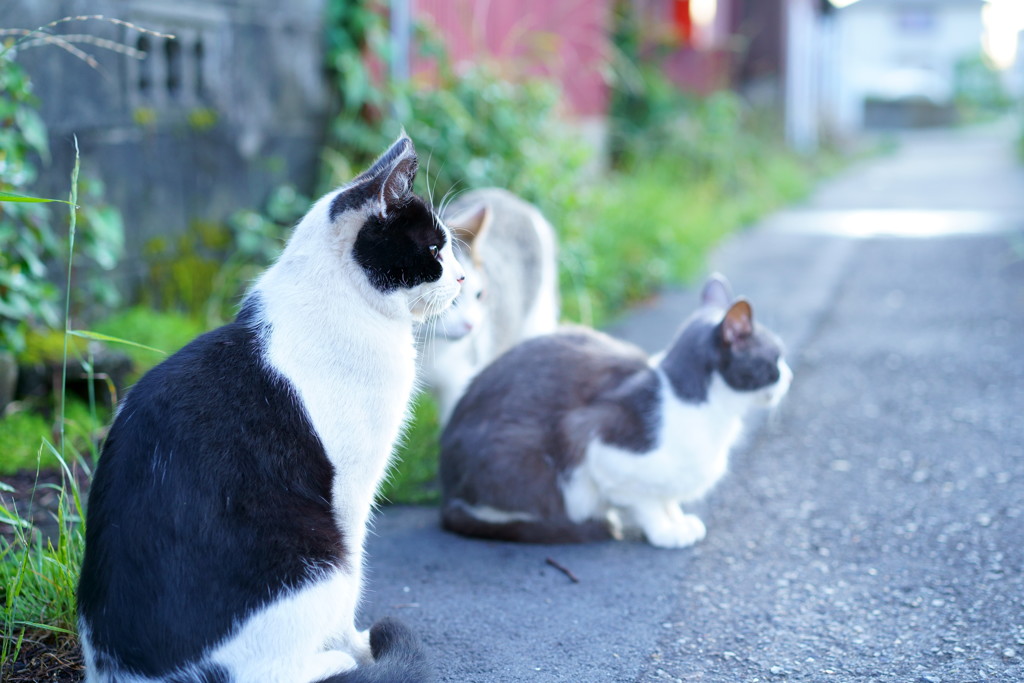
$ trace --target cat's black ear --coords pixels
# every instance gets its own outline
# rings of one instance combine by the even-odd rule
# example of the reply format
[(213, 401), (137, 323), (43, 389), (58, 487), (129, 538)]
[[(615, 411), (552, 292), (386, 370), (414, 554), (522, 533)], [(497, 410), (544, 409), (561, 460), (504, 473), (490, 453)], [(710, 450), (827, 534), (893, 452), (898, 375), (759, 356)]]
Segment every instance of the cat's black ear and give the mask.
[(374, 164), (364, 175), (373, 177), (368, 188), (372, 190), (376, 205), (374, 209), (383, 218), (391, 208), (402, 203), (412, 191), (418, 167), (418, 160), (414, 146), (411, 140), (403, 131), (395, 142)]
[(390, 209), (404, 204), (412, 191), (418, 165), (417, 156), (412, 142), (403, 131), (393, 145), (375, 161), (373, 165), (354, 180), (337, 194), (331, 204), (329, 212), (330, 221), (334, 221), (338, 216), (348, 210), (361, 209), (369, 204), (372, 211), (381, 217), (386, 217)]
[(733, 296), (731, 287), (724, 275), (717, 273), (713, 273), (707, 280), (702, 288), (701, 297), (701, 302), (703, 306), (712, 305), (721, 308), (725, 308), (729, 307), (733, 300)]
[(730, 346), (743, 339), (750, 337), (753, 333), (753, 317), (751, 305), (746, 300), (741, 298), (730, 306), (721, 324), (722, 337), (724, 342)]
[(464, 242), (472, 249), (487, 231), (493, 219), (493, 212), (489, 204), (479, 204), (459, 213), (446, 222), (456, 237)]

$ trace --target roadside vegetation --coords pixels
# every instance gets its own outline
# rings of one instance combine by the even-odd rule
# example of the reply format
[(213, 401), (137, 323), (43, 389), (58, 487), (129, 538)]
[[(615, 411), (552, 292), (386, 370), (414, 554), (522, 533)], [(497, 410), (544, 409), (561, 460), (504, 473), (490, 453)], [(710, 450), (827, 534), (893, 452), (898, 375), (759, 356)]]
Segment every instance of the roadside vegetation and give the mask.
[[(421, 29), (418, 44), (435, 58), (437, 69), (428, 80), (383, 85), (373, 78), (364, 59), (369, 52), (385, 63), (383, 18), (367, 2), (329, 2), (328, 68), (337, 85), (338, 110), (327, 132), (328, 143), (318, 188), (278, 187), (263, 206), (241, 210), (222, 223), (196, 218), (183, 237), (146, 246), (151, 280), (141, 301), (123, 302), (107, 276), (122, 256), (124, 229), (116, 209), (104, 203), (102, 185), (75, 167), (68, 202), (31, 201), (32, 188), (47, 157), (47, 134), (27, 75), (16, 62), (21, 34), (0, 33), (0, 160), (0, 369), (13, 362), (37, 372), (39, 391), (11, 403), (0, 393), (0, 481), (35, 481), (28, 489), (0, 483), (0, 676), (5, 680), (39, 680), (59, 669), (64, 681), (80, 678), (74, 635), (74, 591), (84, 543), (84, 497), (118, 391), (196, 335), (229, 319), (247, 282), (277, 255), (289, 228), (308, 206), (310, 197), (352, 177), (405, 128), (422, 154), (419, 191), (439, 203), (450, 194), (488, 185), (504, 186), (540, 206), (560, 236), (563, 319), (600, 327), (666, 285), (699, 277), (706, 253), (717, 241), (776, 207), (805, 195), (819, 175), (835, 163), (833, 157), (800, 158), (778, 144), (772, 119), (727, 91), (699, 99), (681, 93), (638, 59), (627, 27), (617, 38), (623, 63), (615, 65), (610, 162), (603, 168), (557, 116), (561, 94), (552, 84), (524, 78), (497, 64), (480, 63), (469, 73), (456, 73), (439, 44)], [(396, 503), (436, 502), (437, 417), (432, 399), (421, 395), (381, 500)], [(42, 519), (46, 535), (33, 525)]]

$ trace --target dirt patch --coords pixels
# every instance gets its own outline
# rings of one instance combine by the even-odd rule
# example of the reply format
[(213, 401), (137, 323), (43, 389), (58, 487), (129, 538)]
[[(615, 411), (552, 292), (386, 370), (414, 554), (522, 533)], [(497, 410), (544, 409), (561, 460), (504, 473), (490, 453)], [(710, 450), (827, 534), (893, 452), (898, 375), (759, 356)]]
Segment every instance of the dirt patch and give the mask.
[(0, 672), (0, 679), (6, 683), (32, 683), (41, 682), (78, 683), (84, 679), (85, 670), (82, 656), (77, 644), (69, 642), (58, 643), (25, 639), (17, 659), (12, 662)]
[[(37, 471), (31, 470), (21, 471), (11, 475), (0, 476), (0, 481), (12, 487), (14, 492), (0, 491), (0, 503), (7, 509), (16, 508), (20, 518), (30, 522), (43, 536), (44, 545), (47, 539), (52, 539), (55, 544), (59, 533), (58, 513), (61, 496), (61, 488), (65, 483), (66, 475), (59, 469)], [(88, 478), (80, 468), (76, 466), (71, 468), (79, 487), (84, 505), (89, 482)], [(14, 528), (8, 524), (0, 523), (0, 535), (9, 542), (14, 539)]]

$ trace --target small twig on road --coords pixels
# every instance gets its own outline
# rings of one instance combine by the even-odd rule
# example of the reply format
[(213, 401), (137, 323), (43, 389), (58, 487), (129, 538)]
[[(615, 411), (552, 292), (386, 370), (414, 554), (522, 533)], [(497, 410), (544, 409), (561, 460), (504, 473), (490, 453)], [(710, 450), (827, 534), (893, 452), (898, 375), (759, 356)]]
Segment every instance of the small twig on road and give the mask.
[(545, 560), (547, 564), (548, 564), (562, 572), (574, 583), (579, 583), (580, 581), (578, 577), (569, 569), (550, 557)]

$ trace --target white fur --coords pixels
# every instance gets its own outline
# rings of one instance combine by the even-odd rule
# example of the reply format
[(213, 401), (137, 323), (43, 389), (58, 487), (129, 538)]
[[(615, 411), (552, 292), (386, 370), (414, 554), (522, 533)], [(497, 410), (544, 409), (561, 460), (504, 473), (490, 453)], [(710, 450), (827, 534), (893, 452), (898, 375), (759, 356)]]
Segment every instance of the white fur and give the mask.
[(683, 513), (679, 504), (699, 500), (726, 474), (729, 452), (740, 435), (743, 416), (752, 406), (776, 405), (788, 389), (792, 374), (785, 362), (779, 361), (780, 381), (761, 391), (743, 392), (731, 389), (716, 372), (712, 378), (707, 402), (698, 404), (686, 403), (676, 397), (664, 373), (656, 368), (660, 381), (660, 406), (661, 424), (656, 446), (650, 452), (639, 454), (605, 443), (597, 437), (590, 443), (582, 463), (564, 482), (562, 489), (568, 515), (576, 523), (595, 518), (606, 518), (618, 523), (637, 526), (652, 545), (670, 548), (687, 547), (705, 536), (704, 524), (696, 516)]
[(237, 681), (315, 681), (355, 667), (357, 662), (368, 663), (371, 659), (367, 634), (355, 631), (352, 621), (359, 600), (360, 588), (357, 575), (343, 570), (335, 570), (311, 584), (275, 601), (247, 619), (234, 634), (215, 649), (209, 660), (225, 667)]
[[(456, 249), (466, 270), (464, 288), (452, 307), (436, 320), (425, 326), (424, 343), (421, 355), (421, 377), (437, 398), (442, 423), (446, 423), (457, 403), (476, 374), (506, 350), (526, 339), (554, 332), (558, 325), (559, 309), (557, 247), (554, 229), (538, 209), (506, 191), (491, 188), (474, 191), (463, 200), (469, 202), (475, 198), (488, 206), (495, 216), (477, 243)], [(495, 295), (497, 288), (519, 291), (533, 284), (522, 281), (531, 266), (539, 269), (537, 292), (525, 315), (518, 311), (506, 310), (502, 305), (514, 300)], [(525, 253), (513, 231), (530, 231), (539, 243), (537, 253)], [(497, 331), (499, 322), (505, 333)], [(476, 297), (483, 290), (483, 298)]]
[(494, 524), (506, 524), (518, 522), (532, 522), (540, 520), (537, 515), (529, 513), (504, 510), (486, 505), (471, 505), (461, 499), (454, 499), (449, 503), (454, 507), (461, 508), (468, 515), (482, 522)]
[[(441, 254), (444, 272), (438, 282), (384, 294), (373, 287), (351, 253), (355, 238), (369, 211), (385, 211), (385, 206), (373, 202), (329, 220), (329, 210), (336, 191), (322, 197), (299, 223), (280, 258), (253, 286), (263, 301), (262, 328), (267, 332), (266, 363), (292, 383), (335, 471), (332, 507), (348, 553), (345, 567), (331, 571), (249, 616), (203, 660), (226, 666), (234, 682), (291, 683), (318, 680), (372, 660), (367, 632), (355, 629), (355, 616), (362, 590), (364, 540), (374, 498), (404, 424), (415, 379), (414, 323), (447, 307), (458, 292), (463, 271), (448, 240)], [(97, 676), (87, 627), (82, 630), (90, 683), (108, 680)], [(148, 680), (115, 672), (113, 678), (122, 683), (144, 683)]]

